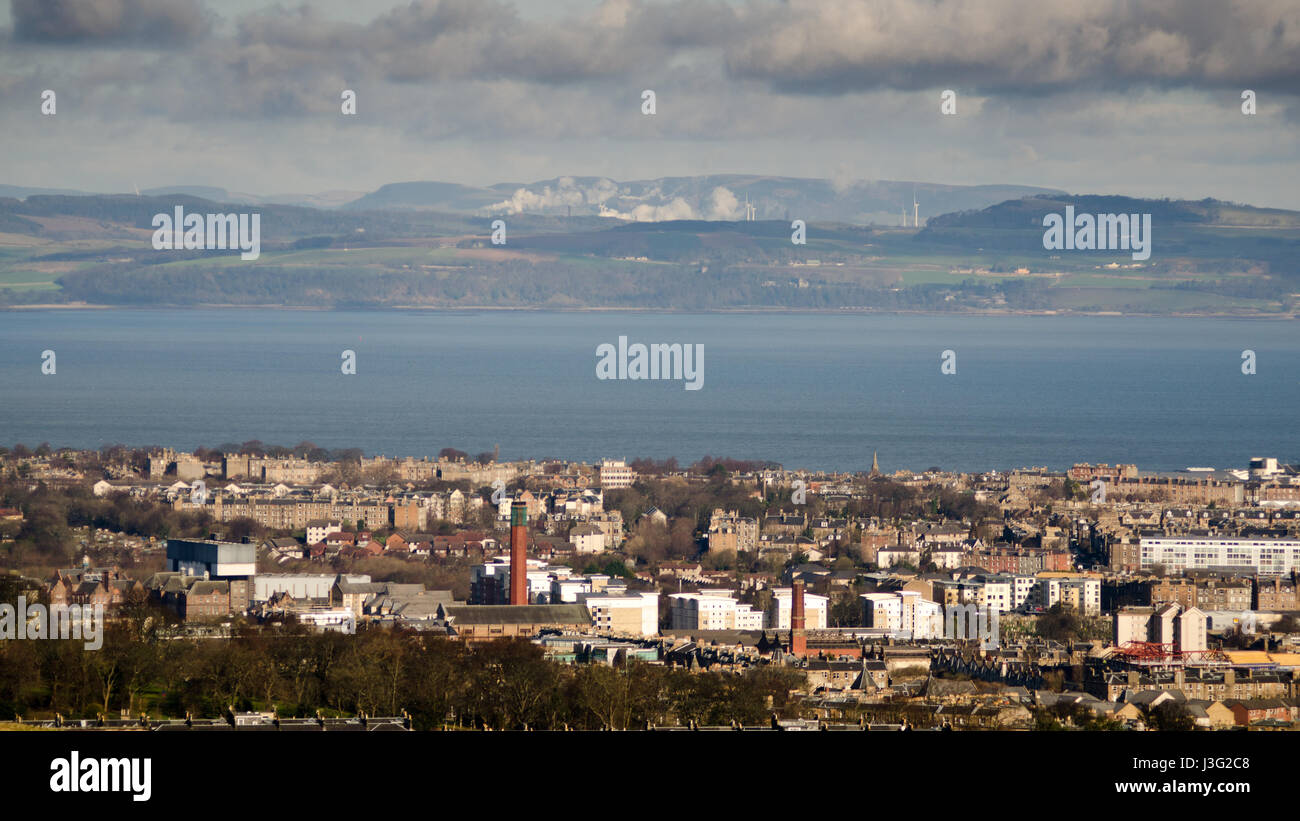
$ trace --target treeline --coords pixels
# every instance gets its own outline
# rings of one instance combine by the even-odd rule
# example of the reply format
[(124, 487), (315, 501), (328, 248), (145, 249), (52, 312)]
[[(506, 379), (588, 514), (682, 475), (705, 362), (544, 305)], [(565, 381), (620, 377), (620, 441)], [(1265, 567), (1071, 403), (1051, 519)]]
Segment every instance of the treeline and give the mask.
[(217, 525), (206, 512), (176, 510), (168, 505), (123, 494), (97, 498), (84, 485), (57, 489), (40, 484), (31, 490), (26, 482), (0, 482), (0, 507), (19, 507), (25, 515), (22, 524), (0, 551), (0, 563), (11, 568), (44, 563), (66, 566), (73, 560), (75, 546), (71, 528), (86, 526), (135, 536), (164, 538), (175, 537), (204, 538), (216, 528), (229, 536), (242, 536), (240, 520)]
[(229, 712), (276, 710), (282, 717), (309, 717), (317, 714), (389, 716), (409, 712), (418, 731), (445, 727), (556, 730), (639, 729), (650, 725), (758, 723), (790, 708), (789, 692), (804, 683), (800, 672), (777, 666), (756, 667), (741, 675), (690, 671), (634, 662), (563, 665), (548, 660), (539, 646), (518, 638), (474, 645), (414, 632), (363, 627), (354, 635), (308, 634), (293, 626), (281, 632), (246, 631), (229, 640), (160, 640), (152, 622), (138, 614), (108, 630), (101, 650), (88, 650), (77, 640), (0, 642), (0, 714), (35, 719), (59, 714), (72, 719), (118, 714), (123, 709), (155, 718), (218, 717)]

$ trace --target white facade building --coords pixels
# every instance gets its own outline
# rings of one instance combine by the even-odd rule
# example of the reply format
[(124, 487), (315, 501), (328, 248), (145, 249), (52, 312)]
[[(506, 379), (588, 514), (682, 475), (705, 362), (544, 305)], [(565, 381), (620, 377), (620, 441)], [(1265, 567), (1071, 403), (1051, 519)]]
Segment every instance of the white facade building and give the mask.
[(888, 630), (900, 638), (929, 639), (943, 637), (944, 628), (942, 607), (938, 603), (925, 599), (917, 591), (900, 591), (892, 593), (870, 593), (861, 595), (864, 607), (864, 619), (867, 627)]
[(329, 534), (343, 531), (342, 520), (315, 520), (308, 523), (306, 527), (306, 541), (307, 545), (313, 545), (324, 541)]
[(1032, 599), (1045, 610), (1059, 603), (1066, 603), (1085, 616), (1097, 616), (1101, 614), (1101, 579), (1089, 577), (1049, 577), (1038, 580), (1038, 588)]
[(864, 622), (867, 627), (890, 630), (894, 632), (901, 631), (903, 619), (902, 610), (902, 598), (894, 593), (867, 593), (860, 596), (864, 603)]
[(679, 593), (670, 595), (670, 623), (673, 630), (762, 630), (764, 626), (764, 614), (750, 606), (736, 601), (732, 590), (712, 589), (691, 593)]
[[(338, 578), (338, 574), (259, 574), (253, 577), (253, 602), (262, 602), (268, 600), (277, 593), (286, 593), (294, 599), (328, 599), (333, 585)], [(370, 582), (370, 576), (362, 576), (362, 581)]]
[(658, 617), (659, 597), (657, 592), (631, 592), (618, 594), (581, 593), (577, 599), (586, 605), (591, 617), (593, 629), (602, 632), (636, 633), (642, 636), (653, 636), (658, 634)]
[[(771, 604), (767, 610), (765, 624), (766, 629), (791, 630), (792, 588), (777, 588), (772, 590), (773, 595)], [(828, 597), (804, 592), (805, 629), (826, 629), (828, 622)]]
[(1255, 537), (1143, 534), (1140, 538), (1141, 567), (1146, 571), (1160, 564), (1170, 575), (1180, 575), (1188, 569), (1249, 568), (1251, 572), (1266, 576), (1287, 575), (1300, 569), (1300, 539), (1276, 539)]
[(600, 486), (602, 490), (628, 488), (632, 486), (636, 477), (635, 472), (625, 464), (624, 460), (604, 460), (601, 465), (599, 471)]

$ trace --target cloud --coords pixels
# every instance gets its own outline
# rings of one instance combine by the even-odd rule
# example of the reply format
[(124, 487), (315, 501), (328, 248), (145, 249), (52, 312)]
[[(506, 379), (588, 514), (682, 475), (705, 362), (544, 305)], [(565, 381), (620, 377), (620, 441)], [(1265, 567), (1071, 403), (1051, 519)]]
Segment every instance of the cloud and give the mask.
[(11, 0), (14, 37), (19, 42), (85, 44), (122, 44), (135, 43), (151, 47), (180, 45), (200, 39), (211, 31), (212, 17), (199, 0)]
[[(177, 182), (158, 169), (180, 167), (232, 188), (368, 187), (408, 179), (445, 179), (476, 184), (549, 179), (545, 186), (501, 189), (499, 211), (558, 210), (569, 201), (633, 218), (659, 208), (692, 217), (726, 214), (730, 205), (721, 191), (700, 196), (669, 190), (651, 201), (602, 178), (649, 179), (675, 174), (763, 173), (829, 178), (835, 194), (875, 178), (1024, 183), (1066, 188), (1121, 178), (1157, 196), (1176, 189), (1258, 201), (1251, 188), (1282, 192), (1300, 161), (1291, 133), (1300, 117), (1300, 5), (1291, 0), (1190, 4), (1165, 0), (980, 0), (610, 0), (535, 6), (509, 0), (390, 0), (374, 14), (331, 17), (328, 7), (263, 0), (255, 13), (197, 0), (13, 0), (13, 48), (0, 48), (0, 127), (30, 147), (14, 148), (13, 176), (35, 175), (38, 167), (82, 188), (81, 178), (131, 174), (158, 186)], [(36, 119), (41, 90), (58, 90), (59, 115)], [(1238, 110), (1243, 87), (1259, 93), (1259, 116), (1247, 119)], [(938, 91), (957, 90), (959, 116), (940, 118)], [(340, 91), (357, 91), (358, 116), (340, 116)], [(658, 114), (642, 116), (640, 93), (656, 90)], [(1126, 162), (1158, 146), (1165, 163)], [(97, 142), (112, 138), (112, 164), (103, 164)], [(593, 175), (566, 184), (556, 177), (577, 172)], [(1227, 184), (1200, 192), (1217, 173)], [(241, 181), (220, 179), (219, 165)], [(762, 192), (747, 192), (763, 209)]]
[(792, 0), (780, 6), (761, 4), (747, 8), (742, 27), (748, 33), (727, 46), (726, 67), (733, 77), (753, 80), (790, 93), (836, 94), (875, 88), (918, 89), (948, 87), (1028, 94), (1087, 88), (1125, 89), (1138, 86), (1265, 87), (1292, 92), (1300, 74), (1300, 6), (1289, 0), (1263, 0), (1251, 3), (1188, 3), (1175, 0), (1096, 0), (1086, 3), (1028, 3), (1017, 0), (937, 0), (921, 3), (904, 0)]

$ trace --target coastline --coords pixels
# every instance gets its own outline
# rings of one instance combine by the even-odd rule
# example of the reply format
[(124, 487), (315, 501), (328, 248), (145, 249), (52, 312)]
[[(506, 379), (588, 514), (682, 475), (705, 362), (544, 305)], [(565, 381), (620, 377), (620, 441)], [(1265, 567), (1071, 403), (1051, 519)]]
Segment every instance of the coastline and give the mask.
[(133, 305), (78, 303), (40, 303), (38, 304), (0, 306), (0, 312), (17, 311), (56, 311), (60, 310), (87, 311), (122, 310), (168, 312), (210, 310), (277, 310), (311, 312), (370, 312), (374, 313), (413, 312), (443, 313), (524, 312), (556, 314), (611, 313), (702, 315), (860, 315), (867, 314), (905, 316), (1074, 317), (1233, 319), (1272, 321), (1294, 321), (1300, 318), (1299, 313), (1226, 312), (1177, 312), (1161, 313), (1106, 311), (1077, 311), (1061, 310), (1019, 311), (976, 309), (943, 311), (861, 308), (826, 309), (782, 307), (748, 307), (707, 309), (601, 306), (507, 306), (497, 305), (461, 306), (407, 305), (377, 306), (316, 306), (306, 305), (211, 303), (164, 305)]

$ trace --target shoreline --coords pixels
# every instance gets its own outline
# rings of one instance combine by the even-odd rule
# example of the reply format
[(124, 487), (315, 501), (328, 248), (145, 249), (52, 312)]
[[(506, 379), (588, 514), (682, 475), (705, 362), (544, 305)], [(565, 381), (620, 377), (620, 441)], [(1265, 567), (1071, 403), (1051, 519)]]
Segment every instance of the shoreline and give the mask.
[(937, 311), (861, 308), (826, 309), (781, 307), (751, 307), (700, 309), (598, 306), (569, 307), (484, 305), (480, 306), (446, 306), (400, 305), (377, 307), (345, 306), (311, 306), (272, 304), (234, 304), (228, 303), (169, 305), (127, 305), (80, 303), (41, 303), (37, 304), (0, 306), (0, 312), (21, 311), (98, 311), (115, 310), (175, 312), (208, 310), (239, 311), (275, 310), (309, 312), (364, 312), (368, 313), (413, 312), (445, 313), (456, 312), (529, 312), (554, 314), (621, 313), (698, 315), (774, 315), (787, 314), (810, 315), (878, 315), (956, 317), (1094, 317), (1258, 320), (1263, 321), (1294, 321), (1300, 318), (1298, 313), (1186, 312), (1156, 313), (1110, 311), (1070, 311), (1052, 310), (1030, 311), (971, 310)]

